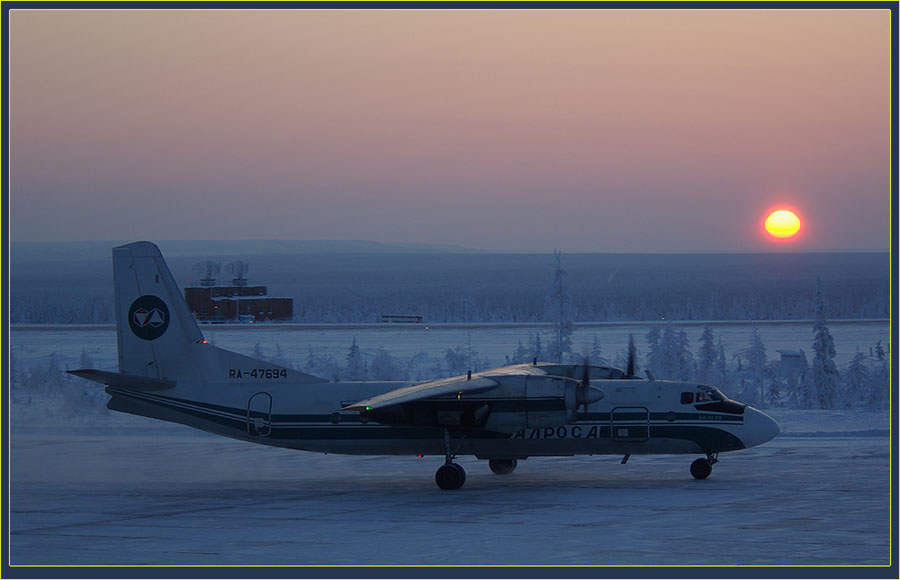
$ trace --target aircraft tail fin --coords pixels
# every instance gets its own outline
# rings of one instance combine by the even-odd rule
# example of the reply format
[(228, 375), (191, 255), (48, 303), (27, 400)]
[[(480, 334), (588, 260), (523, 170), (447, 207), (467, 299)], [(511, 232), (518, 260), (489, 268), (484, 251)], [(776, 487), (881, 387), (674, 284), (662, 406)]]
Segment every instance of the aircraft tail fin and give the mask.
[(135, 379), (149, 379), (149, 385), (156, 381), (221, 382), (240, 379), (241, 383), (270, 380), (277, 374), (276, 378), (296, 383), (328, 382), (327, 380), (264, 361), (217, 348), (207, 343), (184, 299), (178, 286), (157, 246), (149, 242), (136, 242), (113, 248), (113, 257), (119, 373)]

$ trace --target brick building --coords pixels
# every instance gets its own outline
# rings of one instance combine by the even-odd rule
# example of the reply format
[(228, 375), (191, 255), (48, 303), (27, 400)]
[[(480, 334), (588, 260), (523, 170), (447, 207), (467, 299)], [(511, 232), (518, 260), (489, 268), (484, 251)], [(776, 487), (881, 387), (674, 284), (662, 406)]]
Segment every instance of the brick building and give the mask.
[(268, 321), (291, 321), (293, 314), (293, 298), (267, 297), (267, 286), (246, 286), (246, 279), (238, 278), (231, 280), (232, 285), (215, 285), (215, 280), (207, 278), (202, 280), (200, 287), (188, 287), (184, 289), (185, 299), (189, 308), (199, 322), (214, 323)]

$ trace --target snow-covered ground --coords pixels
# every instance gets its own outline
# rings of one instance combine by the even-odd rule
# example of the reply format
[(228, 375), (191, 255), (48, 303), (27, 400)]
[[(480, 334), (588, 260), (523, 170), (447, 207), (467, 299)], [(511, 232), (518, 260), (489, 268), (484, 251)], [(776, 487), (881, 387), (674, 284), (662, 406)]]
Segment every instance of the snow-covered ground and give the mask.
[(432, 481), (439, 459), (328, 456), (257, 446), (135, 417), (109, 428), (66, 425), (64, 421), (17, 430), (12, 438), (11, 564), (331, 564), (354, 565), (380, 564), (719, 565), (886, 565), (889, 561), (889, 430), (887, 413), (868, 411), (775, 411), (783, 434), (761, 447), (723, 455), (709, 480), (695, 481), (688, 474), (689, 456), (633, 456), (625, 466), (612, 456), (528, 459), (511, 476), (492, 475), (484, 462), (460, 458), (469, 473), (466, 485), (457, 492), (440, 491)]
[[(891, 446), (889, 413), (871, 410), (809, 411), (774, 409), (768, 411), (781, 425), (782, 435), (761, 447), (722, 455), (709, 480), (695, 481), (687, 472), (691, 456), (634, 456), (623, 466), (618, 456), (531, 458), (509, 476), (492, 475), (485, 462), (460, 457), (469, 475), (465, 487), (455, 492), (440, 491), (432, 480), (440, 458), (352, 457), (295, 452), (224, 439), (176, 425), (105, 411), (103, 390), (93, 389), (90, 397), (74, 397), (66, 390), (80, 383), (71, 382), (14, 399), (10, 448), (10, 560), (13, 565), (122, 564), (329, 564), (352, 565), (386, 564), (711, 565), (885, 565), (889, 564)], [(115, 368), (115, 339), (112, 331), (13, 331), (12, 350), (21, 368), (43, 363), (55, 352), (61, 365), (75, 366), (84, 349), (100, 368)], [(241, 338), (243, 352), (252, 352), (254, 342), (303, 350), (309, 335), (293, 342), (261, 332), (215, 331), (215, 343), (228, 349)], [(442, 335), (398, 330), (383, 338), (401, 356)], [(491, 356), (489, 335), (459, 329), (446, 343), (464, 345), (470, 333), (484, 356)], [(886, 327), (854, 329), (851, 334), (868, 344), (887, 337)], [(343, 331), (327, 336), (342, 353), (359, 332)], [(774, 343), (785, 328), (759, 327)], [(842, 337), (839, 324), (831, 329), (840, 350)], [(515, 347), (501, 340), (504, 352)]]

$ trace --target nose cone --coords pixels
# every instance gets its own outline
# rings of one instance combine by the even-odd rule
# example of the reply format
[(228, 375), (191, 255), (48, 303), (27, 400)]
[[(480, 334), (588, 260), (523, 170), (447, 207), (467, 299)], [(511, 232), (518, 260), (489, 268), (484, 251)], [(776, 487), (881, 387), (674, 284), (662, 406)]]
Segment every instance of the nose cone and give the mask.
[(780, 431), (778, 424), (770, 417), (764, 413), (751, 407), (746, 407), (744, 415), (743, 435), (740, 437), (747, 448), (759, 445), (769, 441), (778, 435)]

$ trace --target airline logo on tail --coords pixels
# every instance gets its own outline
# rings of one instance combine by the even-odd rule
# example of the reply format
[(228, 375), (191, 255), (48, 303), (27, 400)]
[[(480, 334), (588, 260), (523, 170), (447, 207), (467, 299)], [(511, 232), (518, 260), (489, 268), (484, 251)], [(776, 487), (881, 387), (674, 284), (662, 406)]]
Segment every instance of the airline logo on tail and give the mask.
[(139, 338), (150, 341), (158, 338), (164, 334), (168, 326), (169, 320), (169, 312), (165, 303), (158, 297), (151, 295), (143, 295), (136, 299), (130, 307), (128, 319), (131, 330)]

